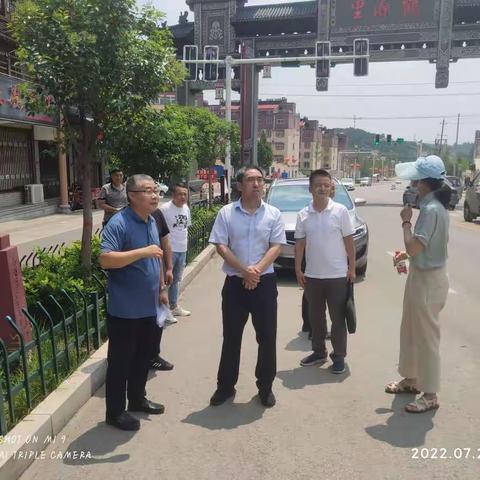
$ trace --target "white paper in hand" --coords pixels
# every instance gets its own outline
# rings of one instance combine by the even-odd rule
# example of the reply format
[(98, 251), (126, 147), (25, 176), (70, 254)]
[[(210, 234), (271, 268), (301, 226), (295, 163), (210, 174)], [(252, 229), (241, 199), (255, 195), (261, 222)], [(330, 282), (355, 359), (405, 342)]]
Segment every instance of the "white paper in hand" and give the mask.
[(160, 304), (158, 305), (157, 306), (157, 316), (156, 320), (157, 324), (160, 328), (163, 328), (168, 315), (168, 309), (166, 305), (164, 304)]

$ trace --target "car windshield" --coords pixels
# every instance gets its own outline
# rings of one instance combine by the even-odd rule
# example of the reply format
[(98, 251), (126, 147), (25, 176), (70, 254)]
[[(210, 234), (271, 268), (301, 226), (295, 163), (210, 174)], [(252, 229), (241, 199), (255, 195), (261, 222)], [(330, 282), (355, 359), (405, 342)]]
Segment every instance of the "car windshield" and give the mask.
[[(299, 211), (309, 204), (312, 198), (307, 185), (308, 184), (300, 185), (284, 184), (286, 185), (277, 185), (272, 187), (269, 192), (268, 203), (276, 207), (283, 212), (297, 212)], [(353, 204), (345, 188), (337, 183), (334, 201), (340, 203), (350, 210), (353, 209)]]

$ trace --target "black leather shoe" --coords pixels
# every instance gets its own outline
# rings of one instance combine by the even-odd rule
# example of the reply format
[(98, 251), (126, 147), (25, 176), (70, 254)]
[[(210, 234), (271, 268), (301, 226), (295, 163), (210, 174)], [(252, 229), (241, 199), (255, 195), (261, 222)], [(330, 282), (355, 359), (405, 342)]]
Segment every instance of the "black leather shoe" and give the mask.
[(169, 362), (161, 357), (159, 356), (153, 360), (152, 361), (150, 365), (150, 369), (161, 371), (169, 371), (173, 369), (174, 365)]
[(127, 413), (128, 412), (124, 412), (118, 416), (114, 417), (106, 415), (106, 422), (107, 424), (122, 430), (129, 431), (135, 431), (139, 430), (140, 426), (140, 421)]
[(273, 407), (276, 403), (276, 399), (272, 391), (271, 390), (267, 392), (259, 392), (259, 397), (261, 402), (263, 406), (269, 408)]
[(222, 404), (227, 400), (235, 395), (236, 391), (235, 388), (227, 389), (219, 389), (221, 388), (217, 389), (213, 395), (210, 400), (210, 405), (213, 406), (218, 406)]
[(128, 406), (128, 411), (135, 412), (143, 412), (151, 414), (163, 414), (165, 410), (164, 405), (160, 404), (145, 399), (138, 403), (134, 403), (130, 402)]

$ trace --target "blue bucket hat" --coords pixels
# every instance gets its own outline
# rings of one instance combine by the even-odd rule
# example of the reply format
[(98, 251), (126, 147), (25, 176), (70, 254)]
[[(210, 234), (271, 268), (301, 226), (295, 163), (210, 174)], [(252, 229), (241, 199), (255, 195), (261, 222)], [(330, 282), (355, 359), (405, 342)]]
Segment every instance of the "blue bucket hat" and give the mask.
[(396, 174), (399, 178), (407, 180), (421, 180), (426, 178), (441, 179), (445, 178), (446, 171), (445, 166), (441, 158), (435, 155), (430, 155), (425, 157), (420, 157), (414, 162), (409, 162), (397, 164), (395, 167)]

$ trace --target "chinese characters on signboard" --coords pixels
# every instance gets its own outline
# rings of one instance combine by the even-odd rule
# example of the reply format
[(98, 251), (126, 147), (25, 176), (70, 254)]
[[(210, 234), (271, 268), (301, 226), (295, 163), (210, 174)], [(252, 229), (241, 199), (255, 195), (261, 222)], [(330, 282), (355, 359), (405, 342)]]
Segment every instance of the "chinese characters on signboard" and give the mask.
[(425, 23), (423, 22), (432, 23), (434, 20), (435, 0), (345, 0), (335, 2), (335, 28), (356, 27), (364, 27), (373, 26), (381, 24), (395, 25)]
[[(58, 126), (58, 119), (46, 113), (33, 114), (29, 115), (25, 107), (25, 101), (20, 86), (20, 82), (13, 80), (9, 77), (0, 76), (0, 119), (9, 120), (15, 120), (35, 124), (40, 124), (54, 126)], [(45, 112), (51, 111), (54, 106), (54, 101), (52, 96), (45, 96), (42, 101), (42, 107), (45, 106)], [(26, 94), (31, 95), (35, 94), (34, 90), (29, 90)]]

